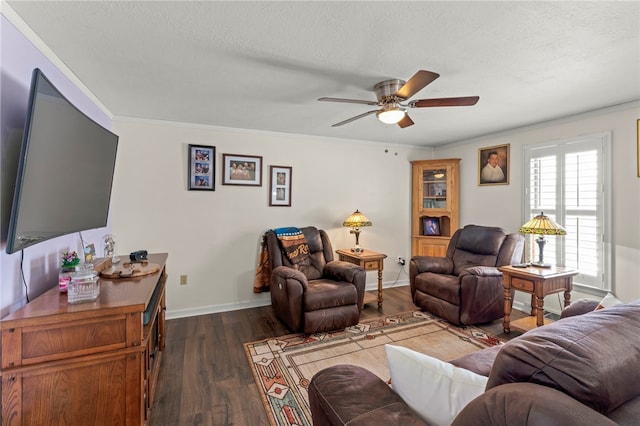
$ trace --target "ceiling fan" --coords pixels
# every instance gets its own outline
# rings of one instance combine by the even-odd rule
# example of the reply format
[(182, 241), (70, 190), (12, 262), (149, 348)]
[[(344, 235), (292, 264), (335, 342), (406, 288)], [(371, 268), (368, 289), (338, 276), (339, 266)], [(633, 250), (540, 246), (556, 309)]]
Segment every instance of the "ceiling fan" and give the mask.
[(420, 70), (407, 81), (396, 79), (387, 80), (377, 83), (373, 89), (376, 94), (377, 101), (372, 101), (325, 97), (319, 98), (318, 101), (323, 101), (375, 105), (381, 107), (350, 118), (332, 125), (332, 127), (340, 126), (375, 113), (380, 121), (387, 124), (398, 124), (402, 129), (414, 124), (413, 120), (407, 115), (407, 109), (412, 108), (459, 106), (469, 106), (474, 105), (479, 101), (479, 96), (447, 98), (437, 98), (406, 101), (440, 76), (439, 74), (424, 70)]

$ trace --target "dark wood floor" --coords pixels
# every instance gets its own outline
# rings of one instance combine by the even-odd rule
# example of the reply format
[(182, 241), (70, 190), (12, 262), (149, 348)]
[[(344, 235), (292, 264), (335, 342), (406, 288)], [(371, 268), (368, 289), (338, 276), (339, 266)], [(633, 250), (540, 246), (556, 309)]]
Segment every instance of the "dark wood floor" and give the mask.
[[(270, 306), (171, 320), (166, 322), (166, 346), (160, 368), (160, 375), (155, 395), (150, 426), (205, 425), (269, 425), (268, 420), (243, 349), (243, 343), (284, 335), (290, 333), (274, 315)], [(384, 304), (379, 310), (375, 303), (366, 305), (361, 315), (362, 320), (409, 311), (416, 309), (411, 300), (408, 286), (384, 289)], [(486, 331), (505, 341), (517, 335), (513, 332), (506, 336), (502, 330), (502, 320), (480, 326)], [(516, 319), (525, 315), (514, 311), (512, 317)]]

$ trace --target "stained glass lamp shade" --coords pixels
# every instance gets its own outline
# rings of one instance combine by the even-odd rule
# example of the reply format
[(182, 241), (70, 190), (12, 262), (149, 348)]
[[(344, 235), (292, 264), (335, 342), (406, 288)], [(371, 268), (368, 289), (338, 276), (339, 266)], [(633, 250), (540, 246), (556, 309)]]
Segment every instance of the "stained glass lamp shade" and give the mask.
[(552, 266), (543, 262), (543, 250), (546, 243), (545, 236), (548, 235), (566, 235), (566, 230), (541, 212), (540, 214), (534, 217), (522, 226), (519, 231), (522, 234), (528, 234), (537, 235), (536, 243), (538, 244), (539, 250), (539, 261), (530, 263), (533, 266), (548, 268)]

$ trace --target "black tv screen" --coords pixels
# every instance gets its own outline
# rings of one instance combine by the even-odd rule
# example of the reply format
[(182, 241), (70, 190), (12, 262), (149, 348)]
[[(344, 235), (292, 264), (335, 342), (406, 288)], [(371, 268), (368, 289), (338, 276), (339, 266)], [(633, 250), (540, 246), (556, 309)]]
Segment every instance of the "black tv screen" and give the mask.
[(61, 94), (39, 69), (35, 69), (32, 77), (27, 115), (22, 143), (8, 234), (6, 251), (10, 254), (40, 242), (67, 234), (106, 226), (108, 215), (118, 140), (118, 136), (98, 124), (79, 110)]

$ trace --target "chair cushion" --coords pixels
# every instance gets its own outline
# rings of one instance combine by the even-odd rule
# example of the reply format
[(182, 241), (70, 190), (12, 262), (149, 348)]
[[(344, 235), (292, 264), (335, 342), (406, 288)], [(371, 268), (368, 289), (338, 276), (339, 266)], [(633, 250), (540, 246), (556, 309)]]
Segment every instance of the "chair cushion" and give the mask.
[(323, 231), (311, 226), (300, 228), (300, 230), (304, 236), (309, 249), (309, 255), (294, 266), (285, 253), (273, 231), (268, 231), (267, 236), (270, 266), (272, 270), (279, 266), (284, 266), (298, 270), (303, 273), (308, 280), (314, 280), (322, 277), (324, 268), (327, 262), (333, 261), (331, 244), (327, 236), (323, 237)]
[(456, 244), (456, 249), (464, 250), (472, 253), (497, 256), (504, 240), (507, 236), (502, 229), (497, 227), (489, 227), (473, 225), (467, 225), (462, 230)]
[(415, 279), (415, 289), (421, 292), (435, 297), (439, 299), (444, 300), (454, 305), (459, 306), (460, 304), (460, 284), (458, 276), (438, 274), (427, 272), (423, 272), (425, 273), (418, 274)]
[(324, 245), (321, 236), (320, 231), (314, 227), (305, 227), (301, 229), (309, 247), (309, 257), (299, 264), (299, 270), (306, 276), (308, 280), (315, 280), (322, 277), (324, 268), (326, 264)]
[(460, 234), (455, 243), (455, 249), (452, 254), (452, 258), (454, 265), (454, 274), (459, 275), (464, 269), (474, 266), (496, 266), (496, 264), (501, 247), (506, 237), (506, 235), (502, 229), (497, 227), (488, 227), (472, 225), (466, 225), (460, 232)]
[(341, 282), (325, 279), (318, 279), (309, 282), (308, 286), (304, 294), (303, 311), (311, 311), (349, 305), (357, 305), (358, 299), (357, 289), (353, 284), (345, 282)]

